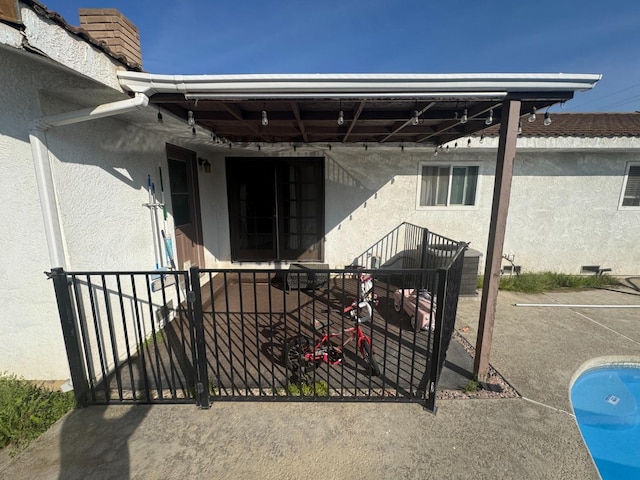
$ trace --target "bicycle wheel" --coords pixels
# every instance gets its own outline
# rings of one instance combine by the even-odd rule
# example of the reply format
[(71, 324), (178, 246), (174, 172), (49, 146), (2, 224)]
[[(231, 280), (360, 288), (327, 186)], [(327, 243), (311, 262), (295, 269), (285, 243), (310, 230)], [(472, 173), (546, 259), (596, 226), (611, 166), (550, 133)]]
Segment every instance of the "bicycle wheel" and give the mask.
[(372, 350), (370, 343), (370, 339), (366, 337), (362, 339), (361, 346), (361, 352), (366, 363), (370, 366), (371, 372), (373, 376), (380, 376), (381, 371), (378, 364), (373, 355)]
[(307, 337), (300, 335), (286, 341), (284, 355), (287, 369), (293, 374), (294, 379), (298, 380), (302, 380), (307, 372), (311, 370), (314, 363), (306, 360), (305, 355), (311, 352), (313, 347), (310, 345), (310, 341)]

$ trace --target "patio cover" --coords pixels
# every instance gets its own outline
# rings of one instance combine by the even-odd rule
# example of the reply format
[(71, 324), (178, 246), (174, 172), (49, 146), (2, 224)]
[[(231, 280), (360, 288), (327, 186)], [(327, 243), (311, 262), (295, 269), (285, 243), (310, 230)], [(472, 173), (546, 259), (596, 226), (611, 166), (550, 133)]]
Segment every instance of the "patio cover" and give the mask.
[(148, 95), (151, 103), (188, 122), (190, 114), (197, 125), (211, 131), (212, 141), (248, 147), (281, 143), (329, 146), (333, 144), (373, 144), (398, 143), (402, 145), (433, 148), (479, 132), (491, 125), (501, 124), (497, 156), (493, 200), (474, 365), (474, 373), (481, 381), (487, 378), (513, 169), (520, 117), (573, 98), (575, 92), (591, 89), (602, 76), (591, 74), (344, 74), (292, 75), (214, 75), (174, 76), (122, 71), (117, 74), (124, 91)]
[[(261, 75), (161, 75), (121, 70), (118, 75), (123, 90), (142, 93), (150, 97), (150, 102), (186, 121), (190, 110), (197, 125), (211, 131), (217, 139), (241, 145), (283, 143), (317, 144), (336, 143), (362, 143), (379, 144), (390, 142), (431, 146), (437, 146), (482, 130), (491, 110), (494, 125), (501, 122), (505, 100), (519, 100), (524, 115), (534, 108), (540, 111), (551, 105), (571, 99), (575, 92), (591, 89), (601, 76), (590, 74), (367, 74)], [(268, 124), (263, 126), (263, 110), (267, 116)], [(338, 122), (341, 110), (343, 122)]]

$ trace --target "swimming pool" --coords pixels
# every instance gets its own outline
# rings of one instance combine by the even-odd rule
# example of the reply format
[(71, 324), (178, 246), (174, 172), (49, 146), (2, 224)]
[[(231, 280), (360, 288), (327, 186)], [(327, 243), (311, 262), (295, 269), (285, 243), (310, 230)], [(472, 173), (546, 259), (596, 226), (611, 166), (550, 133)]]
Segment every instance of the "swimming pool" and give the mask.
[(640, 478), (640, 364), (608, 364), (591, 368), (580, 374), (572, 385), (570, 395), (572, 405), (580, 431), (603, 480)]

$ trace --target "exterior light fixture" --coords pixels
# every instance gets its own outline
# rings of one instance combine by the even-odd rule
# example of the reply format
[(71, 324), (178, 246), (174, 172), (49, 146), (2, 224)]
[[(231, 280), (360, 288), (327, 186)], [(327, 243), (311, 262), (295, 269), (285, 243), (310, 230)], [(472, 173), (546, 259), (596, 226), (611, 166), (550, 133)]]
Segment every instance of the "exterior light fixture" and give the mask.
[(467, 144), (467, 148), (470, 148), (471, 146), (471, 138), (468, 138)]
[(485, 125), (490, 126), (493, 122), (493, 109), (490, 109), (489, 112), (488, 116), (485, 121)]
[(199, 165), (203, 166), (205, 173), (210, 173), (211, 171), (211, 163), (207, 160), (202, 158), (198, 158), (198, 161)]
[(549, 126), (552, 122), (552, 120), (548, 111), (545, 114), (544, 120), (543, 122), (544, 126)]
[(196, 130), (194, 125), (192, 128), (192, 136), (196, 136)]
[(163, 123), (163, 116), (161, 112), (159, 111), (158, 110), (157, 117), (157, 122), (159, 123)]
[(479, 142), (480, 143), (482, 144), (484, 141), (485, 136), (483, 132), (480, 137)]
[(462, 116), (460, 119), (460, 123), (464, 124), (467, 123), (468, 119), (468, 110), (466, 109), (465, 108)]
[(518, 129), (518, 135), (522, 134), (522, 124), (523, 123), (519, 122)]
[(192, 110), (188, 111), (188, 120), (187, 118), (188, 125), (193, 127), (195, 125), (195, 121), (194, 116)]
[(261, 114), (261, 123), (263, 126), (267, 126), (269, 122), (268, 120), (267, 111), (265, 110), (263, 110)]
[(412, 120), (412, 125), (414, 126), (416, 126), (420, 123), (419, 114), (418, 110), (414, 110)]
[(338, 125), (341, 126), (344, 124), (344, 114), (343, 110), (340, 110), (338, 115), (337, 122)]
[(457, 149), (458, 147), (458, 145), (457, 140), (454, 144), (454, 149)]
[(528, 122), (534, 122), (536, 119), (536, 114), (537, 110), (534, 106), (531, 110), (531, 112), (528, 118)]

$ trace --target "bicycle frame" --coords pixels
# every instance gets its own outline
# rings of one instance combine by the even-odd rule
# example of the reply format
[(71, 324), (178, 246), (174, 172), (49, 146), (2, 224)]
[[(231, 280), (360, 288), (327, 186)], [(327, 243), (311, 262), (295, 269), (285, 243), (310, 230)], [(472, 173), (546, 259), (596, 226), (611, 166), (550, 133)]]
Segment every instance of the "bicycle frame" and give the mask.
[[(357, 339), (356, 349), (361, 352), (362, 341), (367, 341), (371, 346), (371, 339), (363, 332), (359, 323), (352, 327), (346, 328), (340, 333), (336, 332), (332, 333), (328, 331), (321, 336), (314, 346), (313, 351), (305, 354), (305, 360), (309, 362), (324, 362), (330, 365), (339, 365), (342, 361), (342, 348), (355, 339)], [(330, 341), (337, 337), (342, 337), (349, 335), (344, 342), (339, 345), (335, 345)], [(341, 354), (332, 358), (329, 356), (336, 351)]]
[[(336, 332), (330, 331), (331, 320), (327, 317), (327, 324), (315, 319), (313, 326), (317, 333), (316, 338), (312, 340), (301, 334), (287, 341), (284, 350), (287, 367), (293, 374), (292, 378), (303, 380), (307, 372), (319, 366), (321, 362), (334, 366), (342, 363), (344, 358), (343, 349), (345, 345), (355, 340), (356, 344), (356, 356), (359, 354), (367, 365), (372, 376), (381, 376), (381, 370), (374, 357), (372, 338), (364, 333), (361, 323), (366, 322), (372, 319), (372, 305), (378, 305), (377, 296), (373, 292), (373, 277), (362, 273), (358, 278), (359, 282), (357, 298), (345, 308), (337, 311), (354, 322), (354, 326), (348, 327)], [(335, 339), (340, 336), (339, 344)]]

